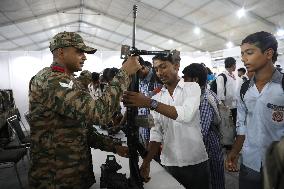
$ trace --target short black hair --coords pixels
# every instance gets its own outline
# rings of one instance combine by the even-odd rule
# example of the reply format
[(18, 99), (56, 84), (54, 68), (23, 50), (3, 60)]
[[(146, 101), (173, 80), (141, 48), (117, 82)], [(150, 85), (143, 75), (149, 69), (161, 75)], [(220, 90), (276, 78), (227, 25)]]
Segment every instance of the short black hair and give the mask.
[(236, 71), (242, 71), (240, 72), (246, 73), (246, 69), (242, 67), (243, 68), (240, 68)]
[(224, 62), (225, 64), (225, 68), (230, 68), (235, 65), (236, 65), (236, 61), (235, 58), (231, 57), (227, 57)]
[(111, 81), (118, 72), (119, 70), (119, 69), (114, 67), (112, 68), (106, 68), (103, 72), (103, 80), (109, 82)]
[(268, 32), (262, 31), (248, 35), (244, 40), (243, 38), (241, 45), (245, 44), (243, 43), (248, 43), (254, 45), (259, 48), (261, 49), (262, 53), (263, 53), (268, 49), (270, 48), (273, 49), (274, 53), (272, 59), (273, 63), (277, 61), (278, 54), (277, 50), (278, 46), (278, 43), (274, 35)]
[(140, 56), (139, 55), (139, 60), (138, 60), (141, 66), (145, 66), (151, 68), (152, 66), (151, 62), (147, 61), (144, 61), (142, 57)]
[[(210, 74), (214, 74), (213, 73), (210, 68), (206, 67), (207, 71), (207, 74), (212, 75)], [(202, 63), (201, 62), (201, 64), (202, 64)]]
[(141, 66), (145, 66), (151, 68), (152, 66), (151, 62), (147, 61), (144, 61), (140, 63)]
[(198, 83), (200, 86), (201, 87), (206, 86), (207, 82), (207, 69), (202, 65), (198, 63), (193, 63), (185, 67), (183, 71), (181, 72), (186, 76), (192, 78), (198, 78)]
[(153, 63), (155, 60), (168, 61), (173, 64), (175, 64), (180, 63), (181, 57), (180, 59), (179, 51), (171, 51), (174, 53), (169, 53), (169, 54), (165, 56), (164, 54), (160, 54), (156, 55), (152, 58)]
[(100, 75), (100, 74), (96, 72), (92, 72), (92, 79), (94, 82), (99, 81)]

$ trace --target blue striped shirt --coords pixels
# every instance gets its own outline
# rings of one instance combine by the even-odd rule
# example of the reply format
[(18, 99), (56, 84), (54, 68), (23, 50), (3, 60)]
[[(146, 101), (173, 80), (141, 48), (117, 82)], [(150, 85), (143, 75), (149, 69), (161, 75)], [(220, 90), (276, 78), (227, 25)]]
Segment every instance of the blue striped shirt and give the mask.
[[(151, 68), (148, 74), (144, 79), (139, 81), (139, 89), (140, 93), (144, 94), (146, 96), (150, 96), (151, 98), (152, 94), (153, 96), (152, 91), (157, 88), (162, 88), (162, 84), (156, 83), (158, 82), (151, 83), (151, 78), (153, 77), (153, 73)], [(143, 143), (148, 142), (150, 138), (150, 129), (148, 128), (144, 128), (142, 126), (139, 130), (140, 136)], [(138, 111), (138, 115), (149, 115), (150, 113), (150, 112), (149, 108), (139, 108)]]

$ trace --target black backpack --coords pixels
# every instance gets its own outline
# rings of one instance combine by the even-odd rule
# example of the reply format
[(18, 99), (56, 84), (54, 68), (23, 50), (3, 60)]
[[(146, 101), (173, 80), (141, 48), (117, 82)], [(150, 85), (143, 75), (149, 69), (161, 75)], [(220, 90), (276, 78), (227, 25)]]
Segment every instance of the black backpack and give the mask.
[[(217, 93), (217, 82), (216, 81), (217, 77), (216, 79), (212, 81), (209, 85), (210, 85), (210, 90), (214, 92), (216, 95)], [(225, 74), (223, 73), (220, 74), (216, 77), (221, 76), (222, 76), (224, 80), (224, 84), (225, 92), (224, 94), (226, 95), (226, 89), (225, 85), (226, 87), (227, 78)]]
[[(248, 80), (244, 82), (241, 87), (240, 92), (240, 97), (243, 102), (243, 100), (245, 95), (250, 86), (250, 81), (252, 80)], [(284, 74), (282, 74), (282, 86), (284, 92)]]

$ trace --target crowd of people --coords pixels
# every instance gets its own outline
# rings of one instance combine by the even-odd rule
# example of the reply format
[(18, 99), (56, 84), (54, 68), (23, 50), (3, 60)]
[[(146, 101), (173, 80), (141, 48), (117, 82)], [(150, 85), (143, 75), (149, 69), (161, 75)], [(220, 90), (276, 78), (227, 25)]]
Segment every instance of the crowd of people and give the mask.
[[(224, 60), (225, 71), (216, 77), (209, 68), (200, 63), (189, 63), (182, 72), (183, 76), (179, 77), (180, 62), (181, 58), (173, 52), (166, 55), (157, 55), (152, 58), (152, 62), (144, 61), (141, 57), (130, 56), (123, 63), (120, 69), (116, 68), (106, 68), (102, 74), (81, 69), (86, 59), (85, 53), (95, 54), (96, 49), (86, 46), (81, 36), (73, 32), (63, 32), (54, 36), (50, 43), (50, 50), (53, 56), (53, 62), (50, 67), (44, 68), (35, 75), (30, 82), (29, 97), (29, 104), (31, 136), (31, 165), (29, 173), (29, 188), (89, 188), (95, 181), (92, 164), (90, 148), (95, 148), (119, 154), (124, 157), (128, 157), (128, 148), (105, 136), (99, 135), (92, 125), (103, 125), (113, 121), (114, 125), (122, 125), (125, 121), (125, 115), (114, 121), (114, 117), (121, 109), (121, 101), (125, 107), (138, 107), (138, 116), (150, 117), (154, 124), (150, 127), (139, 127), (139, 138), (148, 152), (141, 165), (140, 173), (146, 183), (150, 181), (150, 163), (153, 159), (158, 160), (165, 169), (181, 184), (186, 188), (195, 189), (225, 189), (225, 170), (234, 172), (239, 171), (239, 189), (258, 189), (268, 185), (280, 189), (279, 182), (271, 182), (263, 184), (269, 177), (262, 178), (262, 169), (268, 170), (269, 163), (266, 158), (270, 145), (284, 136), (284, 77), (279, 68), (274, 65), (277, 59), (277, 41), (272, 34), (263, 31), (248, 35), (241, 43), (241, 58), (245, 68), (238, 68), (238, 76), (234, 73), (236, 69), (236, 58), (228, 57)], [(136, 73), (139, 79), (139, 92), (128, 91), (131, 76)], [(221, 124), (225, 120), (230, 120), (231, 126)], [(73, 76), (76, 71), (83, 71), (77, 78)], [(230, 141), (223, 140), (230, 131)], [(215, 92), (211, 87), (213, 82), (217, 85)], [(227, 111), (228, 118), (220, 111)]]

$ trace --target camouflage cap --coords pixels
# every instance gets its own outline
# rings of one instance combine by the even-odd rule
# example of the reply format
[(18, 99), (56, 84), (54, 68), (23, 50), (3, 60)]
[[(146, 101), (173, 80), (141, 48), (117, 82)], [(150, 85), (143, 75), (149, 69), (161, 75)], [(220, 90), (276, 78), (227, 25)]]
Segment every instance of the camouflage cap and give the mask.
[(82, 84), (87, 86), (88, 84), (92, 82), (92, 74), (91, 72), (87, 70), (83, 70), (80, 74), (77, 79), (82, 83)]
[(90, 54), (94, 54), (97, 50), (97, 49), (87, 46), (85, 44), (82, 37), (77, 33), (73, 32), (67, 32), (65, 31), (57, 34), (51, 39), (49, 48), (51, 52), (56, 49), (58, 48), (69, 47), (74, 47), (83, 51), (86, 53)]

